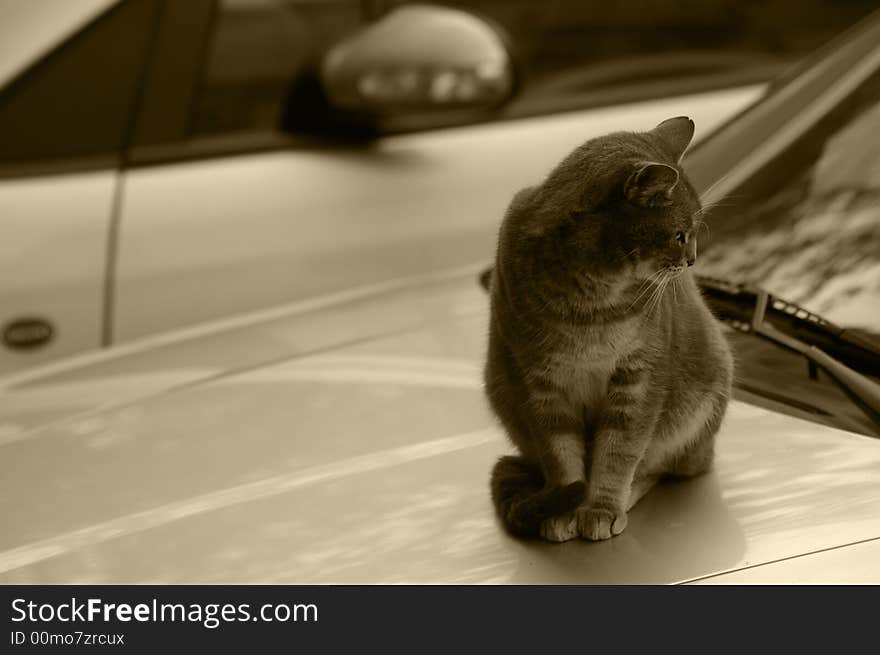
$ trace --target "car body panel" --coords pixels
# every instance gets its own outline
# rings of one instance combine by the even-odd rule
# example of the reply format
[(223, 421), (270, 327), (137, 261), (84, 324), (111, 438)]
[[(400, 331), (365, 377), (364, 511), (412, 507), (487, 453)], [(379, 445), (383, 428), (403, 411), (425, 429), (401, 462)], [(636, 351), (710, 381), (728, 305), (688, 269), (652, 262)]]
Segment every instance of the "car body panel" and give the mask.
[(712, 585), (751, 584), (772, 584), (781, 580), (794, 584), (876, 584), (880, 577), (880, 539), (872, 539), (841, 547), (835, 547), (806, 555), (784, 559), (766, 564), (748, 567), (728, 573), (692, 581), (688, 584)]
[[(734, 401), (720, 433), (716, 467), (707, 476), (655, 488), (632, 512), (628, 530), (610, 542), (555, 545), (509, 538), (494, 518), (488, 493), (488, 474), (494, 459), (511, 449), (484, 402), (481, 381), (488, 303), (470, 271), (269, 317), (221, 331), (110, 353), (81, 364), (2, 381), (6, 433), (0, 478), (4, 530), (0, 538), (0, 583), (183, 583), (672, 583), (704, 578), (880, 537), (879, 441)], [(78, 407), (52, 407), (62, 387), (87, 398)], [(17, 403), (22, 416), (30, 393), (30, 429), (13, 434)], [(790, 580), (781, 568), (774, 582)]]
[[(491, 254), (496, 228), (509, 198), (519, 187), (540, 178), (559, 157), (584, 138), (608, 129), (629, 128), (687, 110), (696, 116), (704, 129), (710, 129), (759, 96), (762, 85), (594, 112), (590, 110), (526, 120), (380, 139), (372, 145), (343, 148), (324, 145), (210, 158), (177, 164), (136, 165), (119, 173), (110, 160), (28, 162), (20, 171), (12, 167), (0, 185), (0, 221), (30, 246), (25, 252), (12, 242), (0, 247), (0, 326), (32, 316), (48, 319), (57, 331), (51, 346), (24, 351), (0, 350), (0, 376), (112, 343), (352, 287), (484, 260)], [(112, 0), (71, 0), (65, 3), (15, 0), (0, 7), (0, 86), (14, 84), (20, 74), (45, 62), (57, 49), (119, 3)], [(144, 111), (159, 102), (150, 87), (141, 99)], [(56, 175), (82, 166), (103, 171)], [(80, 197), (97, 183), (100, 199)], [(182, 76), (171, 88), (188, 87)]]
[(16, 237), (0, 239), (0, 297), (3, 301), (0, 311), (0, 328), (14, 319), (34, 317), (46, 320), (54, 326), (55, 336), (47, 345), (34, 350), (13, 350), (0, 347), (0, 374), (101, 346), (107, 242), (118, 174), (113, 170), (90, 173), (0, 180), (0, 233)]
[(617, 130), (649, 129), (670, 116), (687, 114), (696, 121), (698, 138), (759, 97), (764, 87), (760, 85), (600, 109), (383, 138), (368, 148), (286, 150), (126, 170), (115, 283), (114, 342), (123, 342), (143, 336), (329, 292), (484, 261), (492, 257), (497, 229), (510, 198), (522, 187), (537, 183), (570, 151), (588, 138)]
[[(474, 280), (484, 264), (427, 275), (391, 280), (375, 285), (368, 285), (186, 329), (136, 340), (124, 345), (72, 357), (0, 378), (0, 444), (21, 440), (48, 423), (60, 421), (140, 400), (226, 374), (230, 371), (250, 369), (276, 361), (326, 350), (367, 339), (422, 327), (439, 311), (444, 316), (451, 302), (457, 312), (472, 311), (471, 302), (484, 307), (484, 299), (478, 295), (469, 298), (460, 294), (461, 279)], [(421, 293), (422, 286), (430, 286), (431, 293)]]

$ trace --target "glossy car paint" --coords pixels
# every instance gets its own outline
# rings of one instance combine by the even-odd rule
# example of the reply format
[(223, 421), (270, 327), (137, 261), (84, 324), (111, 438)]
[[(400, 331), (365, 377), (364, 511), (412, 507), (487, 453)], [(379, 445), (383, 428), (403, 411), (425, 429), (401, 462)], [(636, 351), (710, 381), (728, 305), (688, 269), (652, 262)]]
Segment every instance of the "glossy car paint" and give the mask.
[(108, 232), (118, 174), (114, 170), (101, 172), (16, 179), (0, 179), (0, 245), (0, 329), (10, 321), (21, 317), (35, 317), (47, 320), (54, 326), (55, 336), (47, 345), (31, 351), (16, 350), (0, 347), (0, 374), (31, 366), (67, 355), (100, 347), (101, 341), (105, 265)]
[(880, 539), (875, 538), (843, 547), (833, 547), (806, 555), (781, 559), (771, 563), (749, 566), (739, 570), (724, 574), (711, 576), (693, 581), (691, 584), (707, 585), (712, 584), (773, 584), (781, 579), (794, 584), (875, 584), (880, 578)]
[(594, 110), (385, 138), (366, 149), (291, 150), (145, 168), (125, 172), (113, 332), (116, 343), (150, 334), (350, 287), (486, 261), (492, 258), (497, 228), (509, 200), (518, 189), (539, 182), (561, 158), (586, 139), (615, 130), (649, 129), (669, 116), (688, 114), (696, 121), (698, 138), (759, 97), (763, 87), (748, 87)]
[[(760, 86), (605, 109), (383, 139), (373, 147), (289, 150), (97, 173), (6, 178), (0, 181), (0, 229), (17, 237), (0, 243), (0, 327), (32, 315), (50, 321), (57, 337), (49, 346), (21, 352), (0, 347), (0, 375), (105, 345), (333, 291), (490, 259), (497, 227), (509, 197), (519, 188), (540, 179), (563, 154), (588, 137), (611, 130), (650, 126), (672, 114), (690, 113), (705, 132), (759, 96)], [(7, 81), (113, 4), (110, 0), (73, 0), (63, 3), (13, 1), (0, 7), (0, 60), (0, 83)], [(108, 247), (113, 220), (118, 230), (118, 247)]]
[(876, 565), (862, 567), (880, 534), (879, 441), (734, 402), (721, 431), (715, 470), (702, 478), (655, 488), (634, 510), (626, 533), (608, 542), (554, 545), (513, 539), (504, 534), (492, 513), (487, 487), (489, 467), (509, 446), (485, 405), (480, 383), (488, 300), (476, 284), (473, 269), (288, 307), (285, 312), (148, 341), (0, 381), (2, 454), (0, 461), (0, 582), (480, 583), (668, 583), (692, 581), (747, 581), (758, 573), (768, 582), (822, 581), (880, 582)]

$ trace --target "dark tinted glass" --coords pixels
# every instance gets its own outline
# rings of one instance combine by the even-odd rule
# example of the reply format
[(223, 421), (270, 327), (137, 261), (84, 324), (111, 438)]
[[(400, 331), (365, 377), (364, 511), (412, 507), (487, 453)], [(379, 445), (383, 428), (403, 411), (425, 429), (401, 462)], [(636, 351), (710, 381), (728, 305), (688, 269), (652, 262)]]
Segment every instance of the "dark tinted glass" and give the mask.
[(699, 272), (759, 284), (773, 293), (804, 306), (841, 325), (854, 326), (877, 332), (880, 328), (880, 138), (880, 72), (876, 72), (801, 137), (712, 209), (707, 220), (711, 227), (710, 247), (701, 257)]
[(270, 132), (279, 129), (287, 104), (308, 104), (314, 97), (306, 92), (301, 99), (296, 97), (297, 90), (307, 87), (313, 92), (314, 72), (321, 53), (331, 44), (357, 27), (362, 21), (361, 3), (352, 0), (220, 0), (205, 69), (194, 112), (193, 131), (198, 135), (244, 132)]
[[(876, 2), (869, 0), (820, 0), (752, 2), (737, 0), (627, 0), (620, 2), (584, 2), (580, 0), (454, 0), (446, 4), (465, 8), (493, 19), (510, 33), (523, 74), (522, 94), (505, 111), (505, 115), (530, 114), (654, 97), (771, 79), (798, 58), (805, 55), (877, 8)], [(407, 4), (413, 0), (398, 0), (387, 4)]]
[[(589, 3), (578, 0), (527, 1), (523, 0), (473, 0), (443, 2), (491, 19), (509, 34), (522, 80), (520, 95), (496, 116), (502, 118), (559, 111), (767, 80), (871, 11), (876, 4), (867, 0), (747, 3), (730, 0), (671, 2), (664, 0), (632, 0), (621, 3)], [(308, 131), (312, 113), (327, 114), (314, 71), (325, 49), (363, 24), (410, 0), (221, 0), (194, 114), (193, 131), (199, 136), (246, 132), (269, 132), (285, 126), (291, 131)], [(441, 115), (407, 123), (411, 129), (427, 128), (449, 122)]]
[(62, 160), (117, 156), (123, 147), (129, 130), (154, 17), (155, 3), (148, 0), (130, 0), (109, 11), (7, 86), (0, 95), (0, 124), (3, 128), (0, 140), (0, 171), (15, 171), (19, 165), (37, 166)]
[[(873, 136), (880, 127), (880, 80), (878, 60), (878, 16), (861, 23), (786, 75), (766, 98), (721, 127), (685, 156), (684, 167), (701, 192), (708, 192), (714, 203), (703, 216), (708, 225), (698, 231), (700, 251), (695, 273), (762, 287), (777, 297), (793, 301), (846, 327), (846, 333), (865, 342), (880, 336), (880, 174), (880, 142)], [(757, 397), (781, 401), (774, 409), (797, 407), (814, 419), (876, 436), (878, 428), (825, 373), (808, 369), (802, 356), (756, 336), (731, 330), (729, 336), (736, 348), (737, 388), (753, 403)]]

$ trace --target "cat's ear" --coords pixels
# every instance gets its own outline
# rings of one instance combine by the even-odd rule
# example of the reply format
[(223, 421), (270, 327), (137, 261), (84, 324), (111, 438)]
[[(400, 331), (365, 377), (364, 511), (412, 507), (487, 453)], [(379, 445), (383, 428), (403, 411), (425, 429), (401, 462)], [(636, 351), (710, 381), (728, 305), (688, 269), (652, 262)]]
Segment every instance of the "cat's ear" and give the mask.
[(634, 169), (625, 182), (624, 193), (627, 200), (641, 206), (646, 207), (666, 206), (671, 204), (672, 193), (679, 180), (679, 173), (677, 169), (666, 164), (654, 162), (640, 162), (635, 165)]
[(680, 116), (665, 120), (655, 127), (652, 132), (661, 138), (670, 149), (675, 162), (678, 163), (692, 140), (695, 128), (694, 123), (690, 118), (684, 116)]

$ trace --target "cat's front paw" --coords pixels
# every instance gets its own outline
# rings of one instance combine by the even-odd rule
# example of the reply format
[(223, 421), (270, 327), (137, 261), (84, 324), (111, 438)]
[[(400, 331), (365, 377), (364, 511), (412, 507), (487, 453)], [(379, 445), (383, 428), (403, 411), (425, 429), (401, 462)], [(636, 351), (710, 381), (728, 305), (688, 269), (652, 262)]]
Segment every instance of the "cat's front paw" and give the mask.
[(579, 533), (577, 521), (575, 515), (570, 512), (561, 516), (551, 518), (542, 522), (540, 533), (542, 538), (554, 542), (562, 542), (570, 540), (577, 537)]
[(627, 524), (627, 513), (623, 510), (614, 510), (603, 507), (588, 507), (579, 509), (576, 514), (577, 524), (577, 530), (580, 536), (593, 541), (606, 540), (623, 532)]

